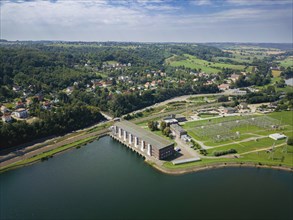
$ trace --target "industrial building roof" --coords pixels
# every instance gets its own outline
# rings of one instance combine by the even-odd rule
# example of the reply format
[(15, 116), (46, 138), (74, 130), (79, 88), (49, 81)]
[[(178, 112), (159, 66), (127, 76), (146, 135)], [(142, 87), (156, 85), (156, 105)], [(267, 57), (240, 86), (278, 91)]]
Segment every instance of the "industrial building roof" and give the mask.
[(173, 144), (172, 142), (165, 139), (155, 134), (140, 127), (135, 124), (128, 121), (123, 121), (119, 122), (116, 122), (115, 124), (116, 126), (121, 128), (126, 131), (143, 140), (152, 145), (152, 147), (154, 147), (160, 150), (160, 149), (164, 148)]
[(187, 132), (179, 125), (177, 124), (173, 124), (169, 126), (171, 127), (170, 128), (175, 130), (181, 133)]
[(275, 134), (271, 134), (268, 136), (272, 139), (276, 140), (280, 140), (288, 137), (282, 134), (276, 133)]

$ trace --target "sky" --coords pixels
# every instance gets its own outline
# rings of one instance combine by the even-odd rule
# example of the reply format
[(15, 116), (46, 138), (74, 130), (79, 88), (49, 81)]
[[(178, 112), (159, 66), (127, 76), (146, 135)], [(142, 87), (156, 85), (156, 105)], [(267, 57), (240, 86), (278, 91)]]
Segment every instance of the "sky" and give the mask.
[(76, 41), (120, 41), (151, 42), (261, 42), (292, 43), (292, 35), (293, 5), (292, 0), (47, 0), (0, 0), (0, 38), (10, 40), (53, 40)]

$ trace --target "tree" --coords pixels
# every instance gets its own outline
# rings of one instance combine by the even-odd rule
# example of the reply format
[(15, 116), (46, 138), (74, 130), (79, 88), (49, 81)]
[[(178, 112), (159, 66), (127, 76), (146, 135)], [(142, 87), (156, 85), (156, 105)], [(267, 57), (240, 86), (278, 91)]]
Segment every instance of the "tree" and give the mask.
[(162, 132), (167, 126), (166, 122), (164, 121), (163, 120), (160, 124), (160, 128)]
[(157, 122), (155, 121), (149, 121), (148, 124), (149, 129), (152, 131), (158, 130), (157, 129)]
[(164, 131), (163, 129), (163, 133), (165, 136), (169, 136), (170, 132), (171, 134), (170, 127), (165, 127)]
[(293, 137), (288, 137), (287, 141), (287, 145), (293, 146)]

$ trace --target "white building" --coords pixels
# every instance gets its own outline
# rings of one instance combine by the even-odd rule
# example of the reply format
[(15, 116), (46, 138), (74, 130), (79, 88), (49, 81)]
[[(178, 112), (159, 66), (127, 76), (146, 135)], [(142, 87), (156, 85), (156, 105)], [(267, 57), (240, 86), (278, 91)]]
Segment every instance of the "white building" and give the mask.
[(274, 140), (279, 140), (287, 138), (288, 137), (282, 134), (277, 133), (269, 135), (270, 138)]
[(22, 108), (15, 110), (13, 113), (16, 117), (21, 118), (27, 118), (28, 117), (28, 113), (26, 109)]

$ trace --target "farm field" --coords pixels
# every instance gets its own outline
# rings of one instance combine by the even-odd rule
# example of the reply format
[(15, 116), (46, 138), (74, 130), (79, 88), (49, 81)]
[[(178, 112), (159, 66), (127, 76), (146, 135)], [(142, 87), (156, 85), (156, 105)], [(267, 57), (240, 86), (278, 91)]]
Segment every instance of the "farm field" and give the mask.
[(227, 68), (244, 71), (245, 70), (245, 66), (243, 65), (236, 65), (223, 63), (215, 62), (210, 62), (200, 59), (199, 59), (194, 56), (188, 54), (184, 54), (185, 60), (174, 61), (166, 60), (167, 63), (172, 66), (176, 67), (180, 66), (184, 66), (188, 68), (197, 69), (197, 70), (201, 69), (201, 71), (208, 73), (217, 73), (223, 68)]

